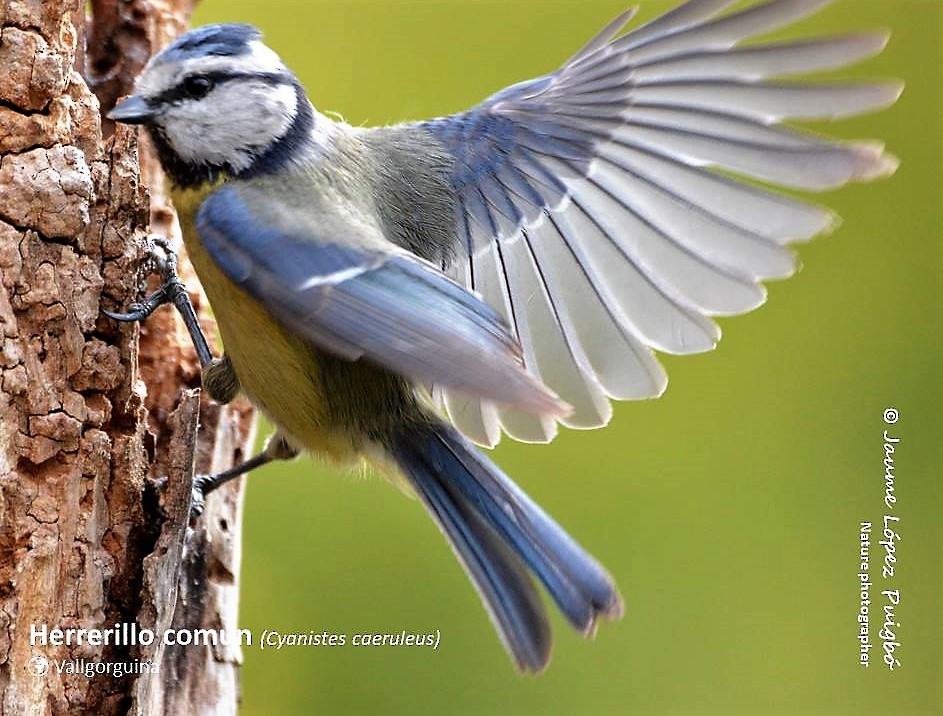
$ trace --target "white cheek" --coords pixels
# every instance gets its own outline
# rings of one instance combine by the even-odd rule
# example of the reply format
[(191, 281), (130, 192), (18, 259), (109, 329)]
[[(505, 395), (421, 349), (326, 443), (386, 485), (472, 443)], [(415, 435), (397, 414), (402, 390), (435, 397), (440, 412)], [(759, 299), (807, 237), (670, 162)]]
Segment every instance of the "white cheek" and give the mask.
[(269, 87), (250, 93), (248, 97), (244, 98), (244, 112), (251, 119), (256, 136), (267, 138), (266, 144), (284, 134), (294, 117), (297, 100), (294, 87), (289, 85), (279, 85), (275, 87)]
[(252, 160), (288, 131), (296, 111), (295, 89), (290, 85), (271, 86), (261, 82), (249, 84), (233, 82), (220, 86), (202, 101), (185, 103), (168, 110), (163, 124), (166, 136), (178, 155), (186, 161), (194, 163), (227, 164), (238, 170), (246, 168)]

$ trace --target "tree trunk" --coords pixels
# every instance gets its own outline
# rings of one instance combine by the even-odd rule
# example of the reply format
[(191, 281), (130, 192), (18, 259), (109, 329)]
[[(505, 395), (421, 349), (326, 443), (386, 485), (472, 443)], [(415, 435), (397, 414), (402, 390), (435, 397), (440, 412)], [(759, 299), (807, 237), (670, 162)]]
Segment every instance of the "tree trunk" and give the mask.
[[(100, 313), (101, 306), (119, 310), (135, 299), (144, 274), (143, 239), (150, 232), (166, 235), (179, 247), (176, 225), (156, 159), (133, 130), (102, 123), (100, 107), (107, 111), (130, 86), (150, 54), (184, 29), (194, 0), (94, 0), (89, 21), (80, 0), (2, 0), (0, 51), (0, 505), (0, 714), (230, 714), (237, 705), (238, 644), (165, 646), (164, 633), (209, 635), (196, 629), (236, 630), (241, 493), (238, 483), (214, 493), (201, 520), (188, 527), (192, 471), (215, 471), (243, 458), (251, 443), (255, 415), (245, 402), (223, 407), (200, 401), (200, 368), (183, 326), (171, 308), (160, 309), (144, 326), (118, 324)], [(56, 630), (110, 630), (108, 643), (97, 643), (92, 631), (78, 644), (56, 643)], [(197, 287), (187, 262), (181, 259), (181, 272), (190, 289)], [(151, 644), (129, 638), (134, 629), (156, 635)], [(207, 301), (192, 293), (203, 318)]]

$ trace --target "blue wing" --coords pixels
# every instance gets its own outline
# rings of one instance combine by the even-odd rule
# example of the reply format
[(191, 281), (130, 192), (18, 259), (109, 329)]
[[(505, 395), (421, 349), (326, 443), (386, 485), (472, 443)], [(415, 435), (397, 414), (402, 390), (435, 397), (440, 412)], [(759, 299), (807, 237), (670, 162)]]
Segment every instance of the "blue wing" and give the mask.
[[(766, 300), (762, 280), (786, 277), (796, 269), (788, 243), (807, 239), (830, 228), (835, 219), (830, 212), (715, 171), (806, 190), (822, 190), (890, 174), (897, 164), (877, 142), (839, 142), (778, 126), (783, 119), (838, 118), (886, 106), (899, 96), (901, 83), (804, 83), (768, 81), (771, 76), (839, 68), (880, 52), (888, 39), (885, 32), (737, 47), (740, 42), (794, 22), (826, 5), (830, 0), (772, 0), (719, 16), (736, 0), (690, 0), (666, 15), (617, 38), (632, 12), (621, 15), (555, 73), (503, 90), (468, 112), (414, 125), (430, 134), (455, 157), (451, 180), (459, 200), (455, 221), (463, 252), (451, 271), (503, 315), (523, 346), (526, 367), (575, 408), (563, 424), (586, 428), (604, 424), (612, 414), (608, 398), (633, 399), (659, 396), (668, 382), (652, 350), (683, 355), (712, 349), (721, 335), (711, 316), (747, 312)], [(445, 403), (458, 428), (481, 443), (496, 443), (502, 429), (521, 440), (551, 440), (557, 423), (446, 394)]]
[[(214, 192), (202, 205), (195, 220), (203, 247), (228, 277), (259, 301), (275, 319), (316, 346), (353, 361), (362, 358), (419, 382), (433, 382), (467, 395), (479, 396), (532, 413), (562, 415), (566, 407), (522, 368), (520, 348), (497, 313), (426, 262), (398, 250), (340, 244), (316, 218), (303, 216), (288, 203), (271, 206), (273, 200), (248, 186), (227, 185)], [(355, 229), (350, 227), (346, 238), (350, 241)], [(280, 213), (282, 221), (268, 220)], [(268, 214), (257, 209), (266, 206)]]

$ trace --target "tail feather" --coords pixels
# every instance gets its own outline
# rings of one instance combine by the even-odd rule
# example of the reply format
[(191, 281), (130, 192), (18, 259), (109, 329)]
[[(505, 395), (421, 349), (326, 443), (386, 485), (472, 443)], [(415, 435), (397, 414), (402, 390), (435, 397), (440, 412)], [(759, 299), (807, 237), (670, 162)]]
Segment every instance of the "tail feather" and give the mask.
[(522, 671), (540, 671), (549, 659), (551, 639), (547, 619), (527, 570), (532, 571), (573, 626), (586, 635), (593, 633), (597, 617), (618, 618), (622, 612), (622, 601), (608, 573), (510, 479), (451, 426), (438, 422), (429, 425), (410, 427), (394, 438), (391, 453), (405, 476), (442, 529), (479, 592), (507, 649)]
[(479, 593), (499, 636), (521, 671), (537, 672), (543, 669), (549, 660), (551, 643), (549, 624), (538, 595), (520, 560), (505, 547), (500, 538), (461, 498), (457, 498), (436, 476), (429, 464), (412, 464), (411, 481), (420, 497), (447, 538)]

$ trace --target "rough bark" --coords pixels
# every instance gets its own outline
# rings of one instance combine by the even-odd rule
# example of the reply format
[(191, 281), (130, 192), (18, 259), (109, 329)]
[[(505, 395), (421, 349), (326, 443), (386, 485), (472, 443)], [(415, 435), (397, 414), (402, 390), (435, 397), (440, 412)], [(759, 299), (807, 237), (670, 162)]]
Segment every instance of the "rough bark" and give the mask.
[[(236, 712), (238, 646), (161, 646), (165, 629), (236, 628), (241, 493), (237, 484), (210, 498), (204, 518), (188, 529), (191, 473), (221, 469), (244, 456), (252, 431), (254, 414), (243, 402), (223, 408), (200, 400), (198, 364), (182, 325), (170, 309), (161, 309), (143, 326), (120, 326), (100, 314), (100, 307), (121, 308), (136, 298), (144, 270), (142, 247), (147, 232), (162, 233), (179, 243), (157, 162), (132, 129), (103, 126), (100, 111), (126, 92), (150, 54), (183, 29), (194, 0), (97, 0), (87, 23), (79, 0), (0, 0), (0, 397), (0, 714), (223, 714)], [(36, 645), (32, 627), (106, 629), (117, 623), (153, 630), (158, 638), (153, 645)], [(73, 659), (92, 663), (155, 664), (157, 672), (85, 676), (56, 668)], [(205, 299), (193, 293), (199, 311), (205, 311)]]

